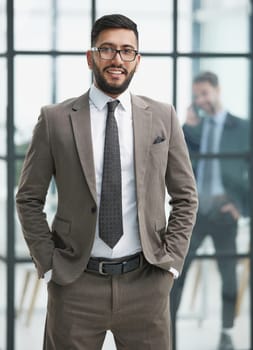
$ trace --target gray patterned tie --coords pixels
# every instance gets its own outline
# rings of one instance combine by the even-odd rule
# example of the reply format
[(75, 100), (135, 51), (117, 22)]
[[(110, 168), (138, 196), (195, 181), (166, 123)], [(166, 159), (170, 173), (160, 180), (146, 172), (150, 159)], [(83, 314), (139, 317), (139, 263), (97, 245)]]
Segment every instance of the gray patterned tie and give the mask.
[(121, 180), (121, 169), (120, 152), (117, 123), (114, 114), (114, 112), (119, 102), (118, 100), (107, 103), (108, 107), (108, 111), (105, 134), (104, 157), (102, 184), (99, 218), (99, 236), (106, 244), (112, 248), (115, 246), (123, 234), (122, 213), (122, 203)]

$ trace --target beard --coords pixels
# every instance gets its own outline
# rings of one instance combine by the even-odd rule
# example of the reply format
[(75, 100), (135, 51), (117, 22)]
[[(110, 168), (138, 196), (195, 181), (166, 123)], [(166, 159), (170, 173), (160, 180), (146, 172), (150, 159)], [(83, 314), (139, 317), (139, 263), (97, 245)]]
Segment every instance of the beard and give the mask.
[(209, 102), (206, 106), (203, 106), (203, 109), (207, 115), (211, 116), (216, 114), (217, 110), (215, 103), (213, 103)]
[(98, 66), (96, 64), (93, 59), (93, 72), (96, 83), (98, 88), (102, 90), (105, 93), (111, 95), (119, 95), (125, 91), (128, 87), (132, 79), (135, 72), (136, 66), (134, 68), (130, 73), (124, 68), (121, 66), (112, 65), (108, 66), (103, 69), (104, 71), (109, 68), (120, 68), (124, 70), (124, 74), (125, 74), (127, 78), (126, 79), (121, 85), (115, 85), (108, 83), (101, 73)]

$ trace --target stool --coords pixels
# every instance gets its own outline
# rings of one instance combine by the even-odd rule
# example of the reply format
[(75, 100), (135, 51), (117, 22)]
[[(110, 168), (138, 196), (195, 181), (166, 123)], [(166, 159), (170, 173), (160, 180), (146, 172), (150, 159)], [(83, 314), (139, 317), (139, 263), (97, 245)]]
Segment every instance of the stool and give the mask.
[[(23, 307), (26, 294), (28, 290), (29, 283), (33, 274), (34, 276), (36, 272), (37, 271), (32, 268), (28, 268), (25, 274), (25, 276), (21, 297), (19, 307), (17, 312), (16, 317), (19, 317), (23, 311)], [(31, 324), (30, 323), (34, 309), (36, 299), (39, 289), (41, 281), (41, 279), (36, 279), (35, 283), (33, 287), (32, 294), (27, 313), (25, 324), (27, 327)]]

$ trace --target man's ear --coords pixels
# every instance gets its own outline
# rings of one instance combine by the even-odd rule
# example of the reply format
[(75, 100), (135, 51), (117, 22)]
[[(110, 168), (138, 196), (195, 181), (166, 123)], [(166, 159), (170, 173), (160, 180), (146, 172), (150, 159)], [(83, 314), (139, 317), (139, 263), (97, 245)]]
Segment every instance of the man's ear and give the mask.
[(140, 62), (141, 58), (141, 56), (139, 53), (136, 58), (136, 63), (135, 72), (137, 72)]
[(86, 53), (87, 62), (89, 69), (91, 69), (92, 71), (93, 67), (93, 62), (92, 53), (89, 49)]

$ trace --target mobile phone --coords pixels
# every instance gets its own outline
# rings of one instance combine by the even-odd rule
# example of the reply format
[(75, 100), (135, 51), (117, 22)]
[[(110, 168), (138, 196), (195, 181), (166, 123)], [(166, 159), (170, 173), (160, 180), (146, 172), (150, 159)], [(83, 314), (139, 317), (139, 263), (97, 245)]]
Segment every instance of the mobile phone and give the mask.
[(195, 113), (197, 117), (201, 118), (205, 116), (205, 111), (199, 107), (193, 102), (192, 105), (193, 110)]

